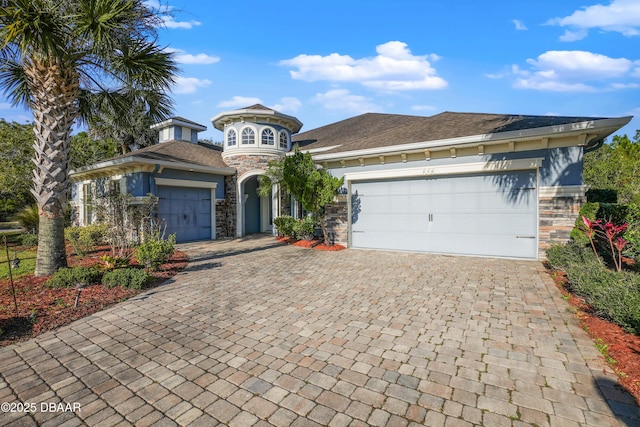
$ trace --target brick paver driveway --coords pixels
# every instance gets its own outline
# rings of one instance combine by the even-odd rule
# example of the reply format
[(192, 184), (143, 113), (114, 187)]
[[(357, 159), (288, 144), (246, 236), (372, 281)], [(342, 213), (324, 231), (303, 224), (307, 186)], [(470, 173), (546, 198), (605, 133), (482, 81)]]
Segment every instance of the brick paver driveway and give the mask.
[(0, 349), (0, 402), (33, 403), (30, 414), (0, 413), (0, 425), (150, 425), (311, 426), (315, 425), (544, 426), (628, 426), (640, 424), (637, 405), (617, 387), (615, 376), (604, 372), (600, 356), (578, 324), (539, 263), (402, 253), (351, 250), (332, 253), (282, 246), (269, 237), (184, 245), (194, 263), (167, 285), (31, 341)]

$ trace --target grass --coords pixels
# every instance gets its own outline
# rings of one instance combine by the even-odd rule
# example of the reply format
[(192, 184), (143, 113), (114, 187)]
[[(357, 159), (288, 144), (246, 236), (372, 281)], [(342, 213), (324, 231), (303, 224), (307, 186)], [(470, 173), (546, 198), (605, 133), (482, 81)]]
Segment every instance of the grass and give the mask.
[[(26, 275), (31, 274), (35, 271), (37, 248), (35, 247), (28, 248), (20, 247), (20, 250), (17, 250), (17, 255), (20, 260), (20, 267), (17, 269), (12, 269), (12, 274), (14, 279), (17, 279)], [(1, 236), (0, 237), (0, 280), (7, 279), (9, 278), (9, 274), (6, 256), (6, 251), (3, 244)], [(20, 245), (20, 235), (23, 234), (19, 231), (14, 232), (3, 233), (7, 238), (8, 245)], [(11, 261), (14, 255), (14, 248), (9, 246), (9, 257)]]

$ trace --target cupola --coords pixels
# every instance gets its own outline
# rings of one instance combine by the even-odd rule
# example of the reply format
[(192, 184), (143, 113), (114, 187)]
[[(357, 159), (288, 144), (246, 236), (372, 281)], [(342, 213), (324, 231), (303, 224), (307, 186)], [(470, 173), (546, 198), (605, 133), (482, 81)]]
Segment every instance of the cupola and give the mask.
[(213, 126), (224, 133), (223, 158), (238, 155), (282, 155), (291, 150), (291, 135), (297, 133), (303, 125), (297, 118), (279, 112), (259, 104), (256, 104), (245, 108), (221, 113), (211, 119)]
[(161, 143), (175, 140), (196, 143), (198, 142), (198, 133), (206, 130), (207, 127), (181, 117), (173, 117), (155, 124), (151, 126), (151, 129), (156, 129), (159, 133), (159, 142)]

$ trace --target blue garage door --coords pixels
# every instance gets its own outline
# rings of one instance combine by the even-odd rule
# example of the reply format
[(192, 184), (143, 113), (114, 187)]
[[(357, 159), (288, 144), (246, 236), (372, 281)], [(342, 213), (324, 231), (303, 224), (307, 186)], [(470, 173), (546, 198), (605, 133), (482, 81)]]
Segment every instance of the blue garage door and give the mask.
[(507, 173), (390, 180), (353, 182), (350, 187), (353, 197), (351, 234), (353, 247), (370, 248), (533, 259), (537, 259), (537, 199), (535, 171), (518, 171)]
[(177, 242), (211, 239), (211, 190), (207, 188), (192, 188), (165, 186), (158, 186), (158, 217), (165, 222), (167, 227), (166, 231), (167, 235), (175, 232)]

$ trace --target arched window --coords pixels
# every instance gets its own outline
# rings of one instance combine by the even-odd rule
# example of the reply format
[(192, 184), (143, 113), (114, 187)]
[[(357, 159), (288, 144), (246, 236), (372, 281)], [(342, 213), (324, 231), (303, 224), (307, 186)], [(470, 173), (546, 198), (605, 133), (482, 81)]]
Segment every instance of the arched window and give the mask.
[(282, 148), (286, 149), (288, 146), (288, 137), (286, 132), (282, 131), (279, 135), (279, 144), (280, 148)]
[(242, 131), (242, 144), (255, 144), (255, 133), (253, 129), (249, 128), (244, 128)]
[(264, 145), (274, 145), (274, 132), (270, 129), (267, 128), (262, 131), (261, 142)]
[(236, 133), (237, 132), (233, 129), (232, 129), (228, 131), (227, 136), (227, 145), (230, 146), (235, 146), (237, 142)]

